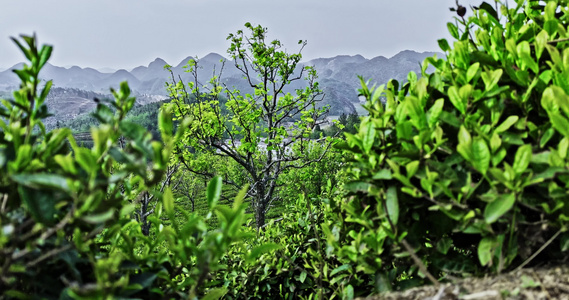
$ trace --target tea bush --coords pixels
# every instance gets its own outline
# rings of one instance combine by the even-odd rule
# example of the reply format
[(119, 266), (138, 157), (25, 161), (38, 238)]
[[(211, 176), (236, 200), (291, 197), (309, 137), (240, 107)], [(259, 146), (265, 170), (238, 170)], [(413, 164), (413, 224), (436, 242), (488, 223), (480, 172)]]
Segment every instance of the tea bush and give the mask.
[[(442, 39), (438, 41), (447, 58), (426, 58), (421, 76), (411, 72), (405, 85), (393, 80), (377, 88), (367, 86), (363, 79), (360, 92), (367, 100), (365, 107), (370, 114), (362, 120), (357, 134), (346, 134), (348, 140), (338, 147), (355, 156), (350, 165), (353, 180), (345, 186), (350, 194), (334, 208), (339, 219), (324, 226), (329, 242), (341, 260), (351, 264), (358, 274), (368, 274), (376, 278), (368, 291), (381, 291), (424, 283), (428, 276), (434, 282), (448, 274), (456, 276), (504, 271), (533, 262), (565, 257), (569, 244), (569, 235), (566, 231), (569, 219), (569, 154), (569, 37), (567, 32), (569, 17), (568, 1), (518, 1), (510, 8), (498, 1), (494, 7), (486, 2), (474, 8), (472, 17), (465, 17), (465, 7), (458, 7), (456, 22), (447, 25), (454, 42)], [(431, 75), (424, 72), (430, 64), (435, 69)]]
[[(289, 204), (283, 212), (281, 218), (271, 220), (267, 225), (259, 231), (255, 237), (231, 249), (222, 263), (227, 267), (218, 273), (216, 277), (218, 284), (228, 289), (225, 299), (352, 299), (354, 295), (354, 288), (347, 288), (349, 282), (362, 282), (359, 278), (347, 278), (349, 265), (342, 265), (333, 253), (327, 250), (326, 238), (320, 225), (331, 218), (328, 204), (330, 200), (327, 196), (335, 195), (333, 185), (329, 182), (320, 198), (307, 198), (300, 194), (296, 202)], [(259, 253), (260, 249), (267, 253)]]
[[(90, 129), (94, 146), (90, 149), (77, 146), (69, 128), (46, 131), (41, 119), (48, 116), (45, 100), (50, 90), (51, 80), (40, 87), (39, 72), (51, 55), (52, 46), (37, 47), (35, 37), (23, 36), (22, 41), (14, 39), (30, 63), (15, 72), (21, 80), (21, 89), (13, 93), (13, 100), (3, 100), (0, 112), (0, 289), (3, 299), (102, 299), (131, 297), (148, 299), (152, 298), (217, 299), (225, 293), (224, 288), (212, 289), (207, 286), (211, 273), (218, 269), (220, 260), (230, 246), (248, 236), (240, 228), (246, 219), (244, 199), (246, 189), (242, 190), (231, 207), (217, 205), (221, 191), (221, 177), (214, 177), (207, 189), (208, 215), (204, 218), (175, 207), (171, 191), (167, 187), (162, 194), (156, 187), (169, 163), (172, 151), (188, 124), (189, 120), (181, 120), (175, 135), (170, 111), (161, 110), (158, 120), (162, 142), (153, 141), (150, 133), (140, 125), (124, 120), (135, 101), (126, 83), (122, 83), (119, 90), (111, 90), (116, 99), (98, 103), (95, 115), (101, 125)], [(149, 219), (152, 227), (150, 236), (142, 235), (140, 224), (132, 216), (137, 200), (143, 193), (151, 193), (160, 200)], [(216, 212), (219, 226), (211, 231), (206, 231), (206, 221)], [(183, 215), (185, 223), (171, 222), (177, 214)]]

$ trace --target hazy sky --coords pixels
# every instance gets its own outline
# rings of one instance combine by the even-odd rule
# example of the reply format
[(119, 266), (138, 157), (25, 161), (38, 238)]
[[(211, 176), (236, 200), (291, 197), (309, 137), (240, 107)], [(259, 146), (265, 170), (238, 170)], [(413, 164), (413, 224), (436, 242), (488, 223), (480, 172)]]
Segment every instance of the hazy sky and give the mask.
[[(404, 49), (411, 49), (419, 51), (438, 51), (437, 39), (448, 36), (445, 24), (455, 16), (448, 8), (454, 5), (454, 0), (216, 0), (0, 0), (0, 67), (6, 68), (24, 59), (8, 37), (21, 34), (36, 32), (41, 43), (53, 44), (55, 48), (50, 63), (61, 66), (104, 67), (131, 69), (140, 65), (146, 65), (159, 56), (174, 66), (189, 55), (202, 57), (211, 52), (216, 52), (225, 56), (229, 42), (225, 40), (229, 33), (242, 29), (245, 22), (262, 25), (269, 28), (269, 39), (280, 39), (290, 51), (297, 50), (299, 39), (308, 40), (308, 44), (303, 53), (303, 60), (346, 54), (360, 54), (367, 58), (381, 55), (389, 57)], [(462, 0), (461, 4), (479, 4), (483, 1)]]

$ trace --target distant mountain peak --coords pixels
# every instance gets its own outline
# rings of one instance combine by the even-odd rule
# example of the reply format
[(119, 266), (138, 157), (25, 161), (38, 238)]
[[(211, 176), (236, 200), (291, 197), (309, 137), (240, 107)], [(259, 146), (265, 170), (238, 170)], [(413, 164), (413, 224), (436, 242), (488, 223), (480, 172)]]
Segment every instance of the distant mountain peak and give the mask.
[[(119, 78), (120, 80), (124, 80), (126, 79), (135, 81), (137, 78), (125, 69), (119, 69), (109, 77), (106, 79), (110, 79), (113, 80)], [(128, 82), (131, 83), (133, 82)]]
[(156, 58), (153, 62), (151, 62), (148, 66), (149, 69), (160, 68), (160, 69), (164, 67), (167, 63), (166, 61), (160, 58)]
[(403, 50), (391, 57), (390, 59), (405, 58), (419, 56), (430, 56), (438, 52), (429, 52), (431, 51), (420, 52), (413, 50)]
[(199, 60), (203, 60), (215, 62), (219, 62), (221, 60), (225, 59), (224, 57), (219, 54), (213, 52), (208, 54)]
[(180, 62), (176, 67), (176, 68), (180, 68), (186, 65), (187, 65), (187, 64), (190, 60), (194, 60), (194, 57), (190, 56), (189, 56), (184, 59), (180, 61)]

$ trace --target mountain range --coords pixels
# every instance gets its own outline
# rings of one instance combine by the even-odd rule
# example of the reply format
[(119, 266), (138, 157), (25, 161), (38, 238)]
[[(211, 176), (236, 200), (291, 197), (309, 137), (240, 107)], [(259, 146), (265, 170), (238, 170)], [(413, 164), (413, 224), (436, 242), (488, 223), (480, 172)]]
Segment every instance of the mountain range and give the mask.
[[(118, 86), (120, 82), (127, 81), (140, 104), (167, 99), (165, 83), (171, 81), (171, 74), (163, 67), (168, 63), (159, 57), (145, 66), (140, 66), (128, 71), (123, 69), (112, 72), (104, 72), (91, 68), (83, 68), (76, 66), (67, 68), (46, 64), (39, 76), (44, 80), (53, 80), (54, 90), (48, 101), (48, 106), (56, 118), (71, 118), (88, 111), (94, 106), (92, 100), (94, 96), (103, 97), (109, 94), (109, 88)], [(324, 103), (331, 106), (331, 115), (355, 112), (359, 102), (357, 90), (360, 86), (358, 75), (370, 80), (371, 84), (382, 84), (393, 78), (403, 82), (411, 70), (420, 74), (420, 65), (425, 58), (440, 53), (430, 52), (420, 53), (406, 49), (390, 58), (379, 56), (368, 60), (360, 55), (351, 56), (341, 55), (329, 58), (320, 58), (301, 63), (302, 65), (313, 66), (317, 71), (319, 83), (325, 94)], [(223, 64), (222, 82), (229, 87), (233, 87), (247, 93), (252, 91), (242, 73), (235, 66), (233, 62), (216, 53), (211, 53), (198, 60), (198, 80), (203, 83), (207, 82), (214, 72), (219, 73)], [(18, 89), (19, 80), (11, 70), (21, 68), (21, 63), (0, 72), (0, 92)], [(175, 65), (172, 65), (171, 70), (176, 78), (180, 77), (186, 82), (193, 79), (184, 67), (194, 57), (188, 57)], [(300, 80), (290, 84), (289, 91), (304, 87), (304, 81)]]

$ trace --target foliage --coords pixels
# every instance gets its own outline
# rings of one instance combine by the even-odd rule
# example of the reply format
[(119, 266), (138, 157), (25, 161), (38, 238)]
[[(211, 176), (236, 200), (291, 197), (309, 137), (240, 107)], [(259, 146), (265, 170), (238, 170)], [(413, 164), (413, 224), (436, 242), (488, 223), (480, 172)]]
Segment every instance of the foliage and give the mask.
[[(391, 282), (397, 287), (420, 284), (430, 275), (432, 282), (448, 274), (456, 275), (477, 274), (482, 271), (501, 272), (529, 262), (531, 254), (541, 251), (541, 259), (555, 259), (565, 255), (569, 210), (567, 188), (569, 184), (567, 153), (569, 146), (569, 46), (566, 28), (569, 15), (566, 1), (517, 1), (515, 7), (500, 5), (498, 11), (486, 2), (474, 9), (474, 16), (464, 17), (464, 6), (457, 9), (463, 14), (447, 27), (455, 40), (452, 46), (444, 38), (438, 43), (446, 55), (446, 59), (426, 58), (421, 79), (411, 72), (405, 85), (392, 80), (385, 86), (369, 88), (363, 80), (360, 92), (367, 100), (365, 107), (370, 115), (362, 119), (357, 135), (347, 134), (347, 142), (338, 146), (355, 157), (350, 163), (353, 181), (347, 184), (348, 201), (339, 203), (336, 209), (340, 220), (325, 228), (330, 243), (341, 258), (362, 273), (376, 276), (376, 291), (392, 289)], [(424, 73), (429, 64), (436, 70), (431, 74)], [(538, 250), (544, 244), (550, 246)]]
[[(159, 140), (160, 136), (160, 131), (156, 122), (160, 109), (164, 103), (169, 100), (164, 100), (162, 101), (149, 103), (144, 105), (139, 105), (135, 104), (131, 110), (129, 110), (125, 118), (130, 122), (139, 124), (151, 132), (153, 139)], [(74, 119), (60, 122), (60, 127), (67, 127), (71, 129), (74, 134), (88, 132), (90, 128), (98, 124), (98, 120), (91, 114), (84, 114), (86, 115), (81, 115)], [(102, 99), (103, 101), (107, 101), (107, 99)]]
[[(351, 300), (354, 296), (354, 290), (346, 284), (349, 280), (356, 281), (345, 272), (349, 266), (340, 264), (333, 253), (326, 251), (327, 244), (320, 225), (331, 218), (328, 214), (327, 197), (336, 194), (330, 182), (324, 187), (322, 199), (315, 198), (309, 199), (302, 194), (297, 198), (295, 202), (288, 205), (280, 218), (271, 220), (256, 237), (231, 249), (223, 261), (228, 268), (216, 274), (219, 284), (227, 288), (228, 292), (224, 298), (231, 299), (332, 299), (342, 298)], [(260, 254), (260, 249), (267, 252)]]
[[(219, 74), (214, 74), (208, 85), (200, 86), (196, 69), (200, 66), (194, 61), (189, 61), (188, 69), (194, 76), (194, 82), (190, 82), (187, 86), (173, 77), (168, 87), (173, 100), (169, 106), (173, 109), (176, 118), (192, 117), (193, 122), (179, 145), (180, 154), (178, 158), (183, 161), (191, 161), (195, 152), (209, 151), (219, 156), (226, 156), (238, 163), (251, 187), (249, 191), (252, 201), (257, 228), (262, 227), (265, 223), (265, 217), (272, 203), (279, 200), (276, 194), (278, 179), (286, 169), (304, 167), (294, 164), (305, 157), (302, 151), (310, 141), (311, 130), (322, 118), (327, 109), (315, 107), (321, 99), (321, 91), (317, 82), (315, 70), (311, 67), (297, 68), (301, 57), (301, 53), (289, 54), (282, 50), (282, 44), (279, 40), (266, 41), (267, 29), (260, 26), (253, 26), (248, 23), (244, 26), (251, 32), (248, 36), (241, 30), (228, 36), (231, 45), (228, 51), (236, 66), (248, 81), (255, 93), (243, 95), (240, 91), (228, 89), (222, 85)], [(307, 86), (303, 89), (297, 89), (292, 92), (287, 91), (290, 82), (305, 79)], [(322, 147), (327, 150), (331, 142), (324, 140)], [(222, 101), (221, 94), (226, 94), (226, 100)], [(303, 48), (306, 43), (301, 41)], [(314, 162), (309, 160), (306, 165)]]
[(315, 198), (320, 197), (325, 191), (329, 180), (332, 186), (337, 186), (342, 184), (345, 178), (345, 172), (342, 171), (343, 164), (342, 160), (343, 156), (340, 150), (331, 149), (329, 152), (318, 143), (311, 143), (303, 151), (306, 157), (295, 164), (302, 165), (312, 160), (322, 157), (318, 163), (309, 164), (302, 168), (291, 168), (282, 174), (278, 182), (281, 187), (279, 191), (280, 196), (283, 200), (283, 202), (288, 204), (293, 203), (297, 200), (299, 193), (305, 194), (309, 198)]
[[(207, 294), (206, 299), (216, 299), (223, 295), (224, 289), (208, 289), (209, 274), (220, 268), (219, 261), (229, 247), (247, 236), (240, 229), (246, 219), (244, 199), (246, 188), (241, 192), (231, 207), (217, 206), (221, 191), (221, 178), (215, 177), (207, 188), (208, 215), (205, 219), (175, 207), (171, 190), (167, 188), (162, 193), (156, 188), (168, 166), (174, 145), (179, 141), (189, 121), (182, 120), (177, 132), (173, 135), (173, 122), (169, 110), (161, 110), (158, 120), (162, 142), (153, 141), (146, 129), (124, 119), (135, 102), (126, 83), (121, 83), (119, 91), (111, 90), (116, 100), (98, 103), (95, 115), (101, 125), (90, 129), (94, 146), (90, 149), (77, 146), (69, 128), (62, 128), (47, 132), (41, 120), (48, 115), (44, 102), (52, 84), (48, 81), (40, 92), (38, 74), (49, 58), (52, 50), (51, 46), (36, 47), (36, 37), (22, 36), (23, 43), (14, 39), (30, 63), (16, 72), (22, 82), (12, 101), (3, 100), (0, 109), (0, 223), (0, 288), (6, 298), (79, 299), (105, 299), (117, 297), (156, 298), (195, 298)], [(153, 215), (149, 217), (152, 228), (149, 237), (142, 234), (140, 224), (133, 220), (134, 200), (145, 193), (150, 193), (160, 200)], [(205, 222), (214, 212), (218, 215), (219, 227), (207, 232)], [(182, 225), (174, 221), (178, 213), (186, 220)], [(124, 141), (119, 147), (120, 136)]]
[[(40, 87), (39, 72), (51, 55), (51, 46), (36, 47), (35, 36), (14, 40), (31, 63), (16, 72), (23, 84), (0, 108), (0, 288), (6, 298), (87, 299), (119, 298), (250, 299), (346, 299), (423, 284), (427, 279), (436, 284), (447, 275), (463, 276), (502, 272), (531, 263), (565, 257), (568, 248), (569, 126), (569, 38), (566, 31), (569, 10), (565, 1), (518, 1), (513, 8), (483, 3), (467, 18), (465, 8), (459, 5), (457, 22), (447, 24), (455, 43), (438, 40), (447, 58), (426, 58), (420, 78), (411, 72), (403, 85), (393, 80), (385, 86), (369, 87), (362, 77), (362, 93), (369, 116), (343, 115), (331, 130), (344, 131), (345, 140), (329, 151), (333, 139), (324, 139), (318, 121), (325, 111), (315, 106), (321, 95), (313, 69), (297, 69), (301, 55), (285, 53), (279, 41), (266, 42), (266, 29), (245, 24), (251, 35), (240, 32), (229, 35), (231, 56), (255, 90), (251, 96), (227, 89), (216, 73), (207, 85), (199, 85), (194, 61), (187, 68), (196, 77), (193, 83), (172, 82), (168, 87), (174, 99), (159, 111), (142, 111), (142, 115), (130, 117), (136, 102), (125, 82), (113, 93), (115, 100), (100, 100), (93, 116), (99, 124), (90, 128), (92, 148), (79, 147), (69, 127), (47, 131), (41, 120), (49, 116), (45, 103), (52, 82)], [(288, 93), (288, 84), (306, 75), (307, 88)], [(159, 119), (153, 134), (138, 122), (155, 116)], [(246, 227), (248, 202), (252, 204), (256, 226)], [(426, 74), (429, 64), (435, 72)]]

